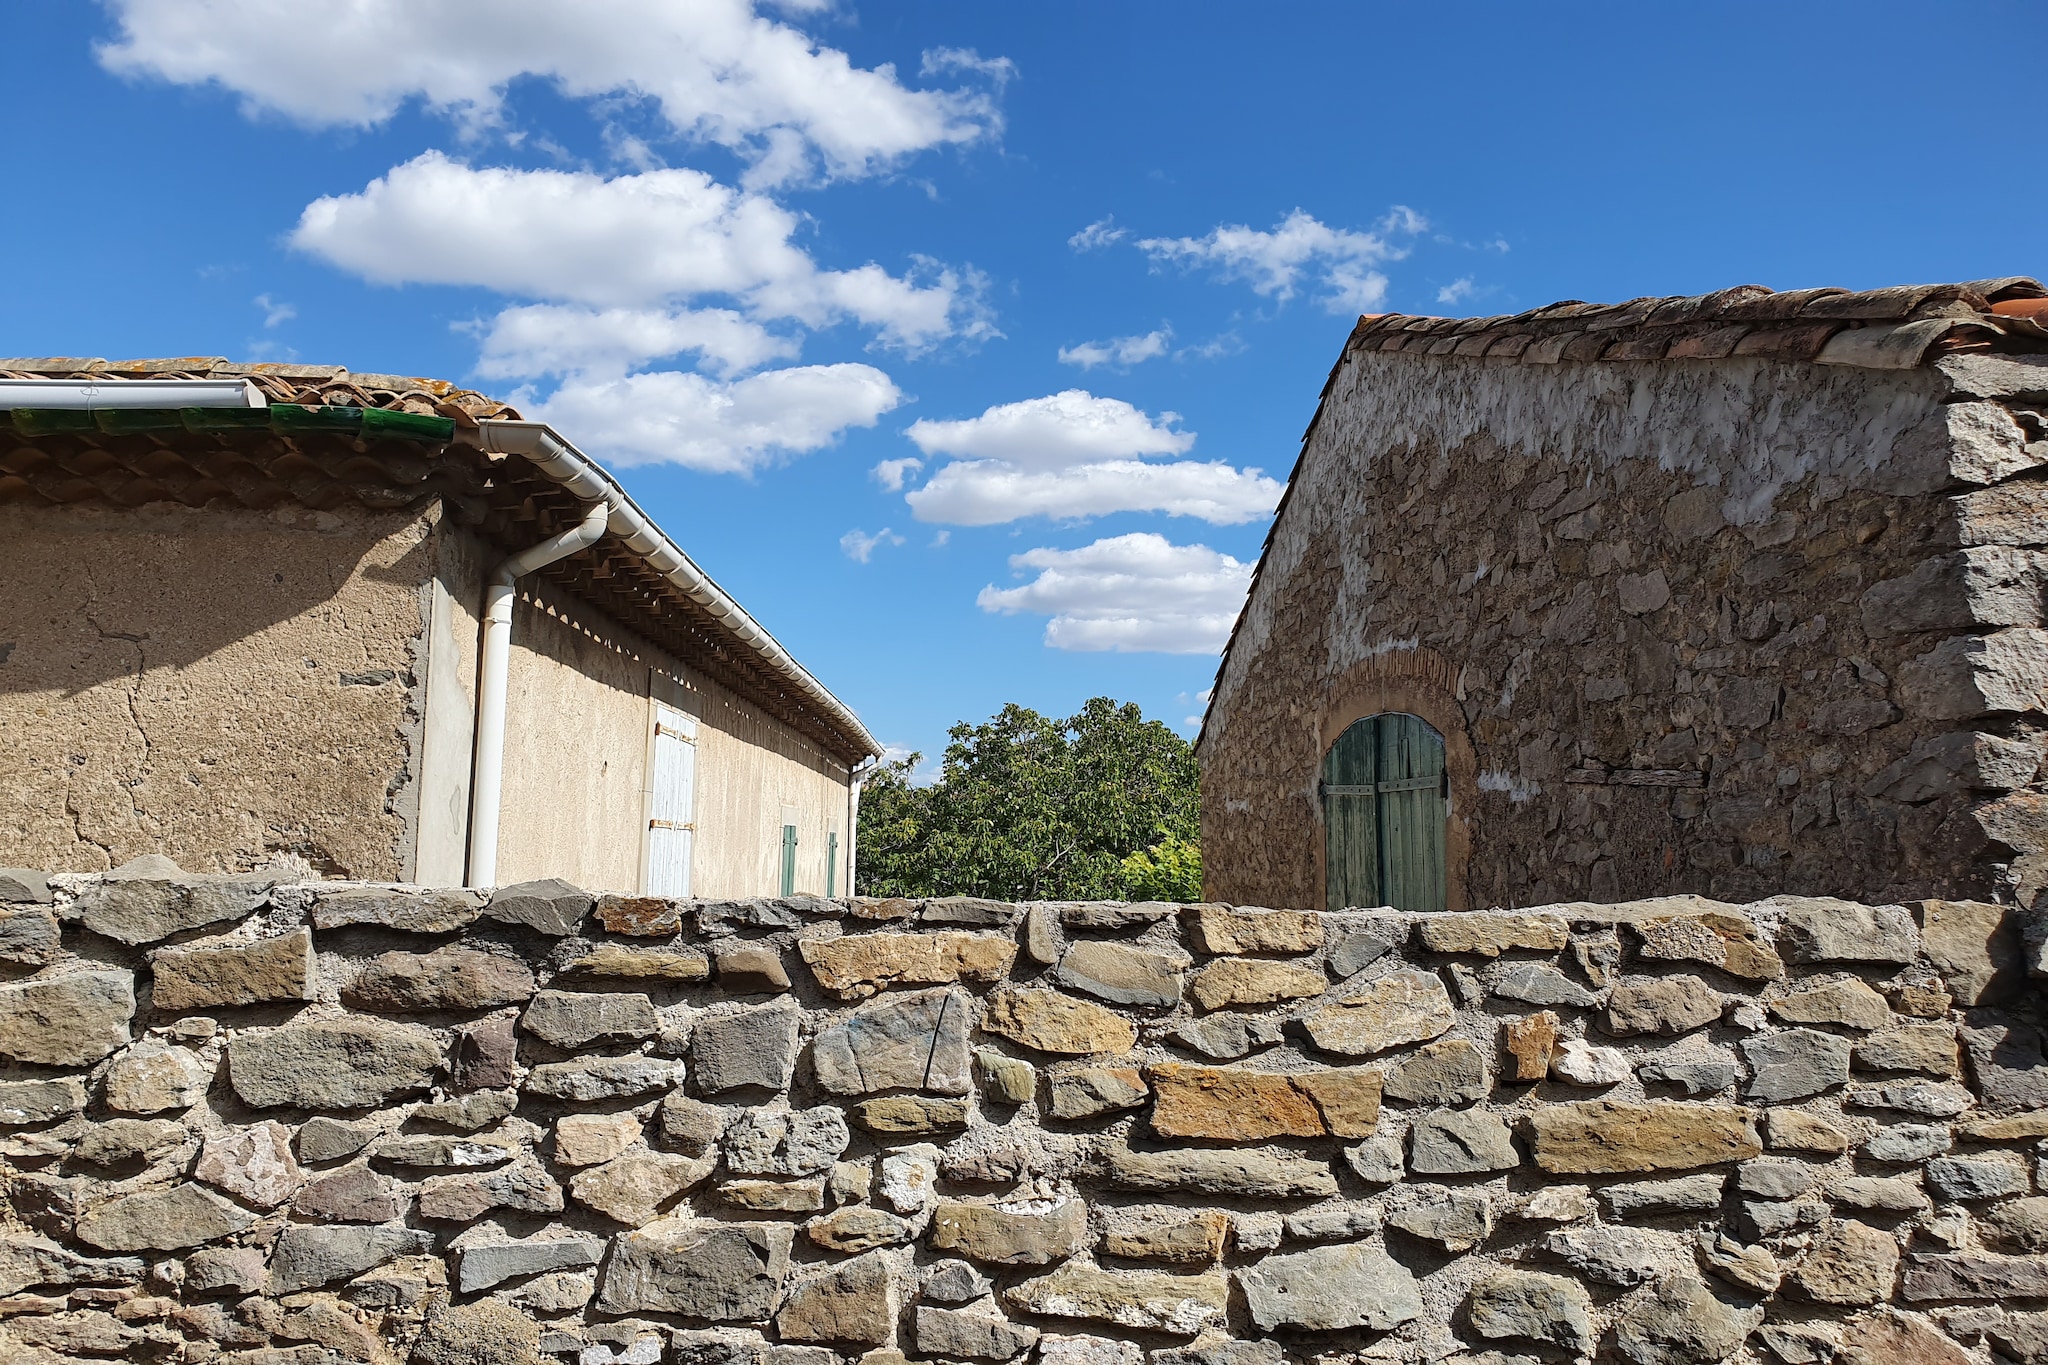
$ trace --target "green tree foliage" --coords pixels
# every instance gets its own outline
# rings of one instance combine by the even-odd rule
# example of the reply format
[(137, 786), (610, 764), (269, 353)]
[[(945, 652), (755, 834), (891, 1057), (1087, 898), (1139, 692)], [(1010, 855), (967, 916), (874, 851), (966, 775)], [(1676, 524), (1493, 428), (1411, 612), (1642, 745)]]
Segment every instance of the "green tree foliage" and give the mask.
[[(868, 779), (861, 798), (857, 861), (859, 893), (880, 896), (966, 895), (1008, 900), (1158, 898), (1137, 886), (1193, 887), (1193, 894), (1173, 899), (1199, 899), (1198, 778), (1192, 746), (1161, 722), (1145, 720), (1138, 706), (1097, 697), (1064, 721), (1011, 704), (985, 724), (953, 726), (938, 782), (919, 788), (910, 778), (922, 755), (883, 765)], [(1137, 864), (1129, 860), (1157, 846), (1160, 852)]]
[(1198, 844), (1169, 834), (1151, 848), (1135, 852), (1124, 858), (1123, 867), (1127, 896), (1133, 900), (1153, 900), (1175, 902), (1194, 902), (1202, 899), (1202, 873), (1201, 854)]

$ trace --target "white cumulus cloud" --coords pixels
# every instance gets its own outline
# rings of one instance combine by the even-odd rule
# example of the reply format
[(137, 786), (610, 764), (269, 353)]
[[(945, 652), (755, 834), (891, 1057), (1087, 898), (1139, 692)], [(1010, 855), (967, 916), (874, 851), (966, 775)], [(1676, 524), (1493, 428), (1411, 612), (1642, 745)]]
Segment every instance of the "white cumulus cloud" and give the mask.
[(487, 378), (524, 378), (585, 372), (621, 375), (650, 361), (692, 352), (715, 373), (730, 375), (754, 369), (770, 361), (796, 358), (801, 348), (797, 338), (775, 333), (729, 309), (596, 309), (573, 305), (535, 304), (504, 309), (483, 330), (477, 373)]
[(1058, 352), (1059, 362), (1091, 369), (1101, 365), (1127, 368), (1167, 354), (1173, 334), (1170, 326), (1163, 326), (1146, 334), (1111, 338), (1104, 341), (1089, 341), (1070, 347), (1062, 347)]
[[(985, 90), (919, 90), (906, 87), (891, 64), (864, 69), (794, 27), (761, 16), (744, 0), (337, 0), (314, 11), (292, 0), (110, 0), (119, 35), (97, 52), (102, 63), (116, 73), (221, 88), (240, 96), (246, 112), (279, 114), (307, 125), (376, 127), (416, 100), (476, 131), (504, 124), (506, 90), (519, 77), (544, 80), (570, 99), (646, 101), (677, 136), (726, 147), (753, 163), (751, 183), (878, 172), (919, 151), (993, 138), (1002, 126), (995, 102)], [(1012, 71), (1005, 59), (958, 52), (927, 59), (927, 74), (962, 75), (999, 85)]]
[(924, 467), (924, 461), (916, 457), (904, 457), (880, 461), (871, 469), (871, 474), (884, 489), (891, 492), (902, 491), (907, 477)]
[(1451, 305), (1471, 298), (1475, 292), (1475, 283), (1471, 276), (1463, 276), (1442, 287), (1437, 291), (1436, 300), (1439, 304)]
[(1231, 525), (1263, 517), (1275, 507), (1284, 486), (1255, 469), (1238, 469), (1226, 463), (1176, 459), (1151, 462), (1146, 457), (1185, 455), (1195, 441), (1194, 433), (1177, 430), (1177, 414), (1150, 415), (1121, 400), (1070, 389), (1056, 394), (992, 407), (976, 418), (957, 420), (921, 419), (907, 433), (927, 456), (955, 456), (906, 499), (918, 521), (962, 525), (993, 525), (1035, 516), (1073, 520), (1122, 512), (1161, 512)]
[(475, 167), (430, 151), (370, 182), (361, 192), (318, 198), (303, 211), (292, 244), (374, 283), (478, 286), (506, 294), (604, 309), (639, 309), (711, 296), (731, 300), (754, 321), (790, 320), (816, 328), (847, 318), (876, 329), (882, 342), (916, 351), (954, 333), (986, 335), (978, 278), (929, 263), (922, 281), (894, 276), (872, 263), (847, 271), (823, 270), (791, 240), (799, 225), (795, 214), (764, 196), (733, 189), (696, 170), (680, 168), (607, 178), (584, 172)]
[(527, 414), (573, 436), (579, 446), (620, 466), (669, 462), (709, 473), (742, 473), (831, 444), (848, 427), (870, 427), (902, 401), (902, 393), (883, 371), (859, 363), (775, 369), (725, 383), (694, 373), (666, 371), (607, 378), (572, 376), (543, 401), (521, 400)]
[(886, 527), (871, 535), (856, 528), (848, 531), (840, 539), (839, 543), (842, 550), (848, 557), (862, 564), (868, 563), (874, 551), (884, 545), (898, 546), (905, 543), (904, 537)]
[(1052, 395), (990, 407), (978, 417), (959, 420), (920, 419), (906, 433), (926, 455), (943, 454), (972, 458), (999, 460), (1026, 467), (1057, 468), (1088, 460), (1183, 453), (1194, 444), (1195, 434), (1173, 430), (1179, 415), (1167, 411), (1155, 419), (1123, 400), (1096, 396), (1084, 390), (1070, 389)]
[(1050, 615), (1043, 639), (1048, 646), (1064, 650), (1209, 654), (1220, 652), (1247, 594), (1253, 566), (1203, 545), (1176, 545), (1154, 533), (1134, 533), (1103, 539), (1075, 549), (1036, 548), (1010, 558), (1011, 567), (1020, 574), (1037, 571), (1031, 581), (1012, 588), (984, 587), (976, 603), (988, 612)]
[(1068, 244), (1074, 251), (1091, 251), (1110, 245), (1128, 235), (1126, 229), (1114, 225), (1113, 215), (1092, 222), (1069, 237)]
[(1211, 269), (1222, 278), (1246, 282), (1257, 294), (1286, 301), (1308, 286), (1316, 289), (1325, 308), (1338, 313), (1370, 310), (1382, 304), (1389, 280), (1376, 266), (1406, 256), (1408, 248), (1398, 240), (1426, 228), (1426, 221), (1412, 210), (1398, 206), (1370, 232), (1330, 227), (1297, 207), (1268, 232), (1243, 225), (1220, 225), (1201, 237), (1146, 238), (1135, 244), (1156, 262)]
[(1217, 524), (1237, 524), (1264, 518), (1276, 505), (1285, 486), (1254, 469), (1238, 469), (1226, 463), (1189, 461), (1150, 464), (1138, 461), (1091, 462), (1059, 470), (1024, 470), (990, 461), (956, 461), (945, 466), (921, 488), (907, 495), (913, 513), (919, 521), (960, 525), (995, 525), (1037, 515), (1057, 519), (1080, 519), (1120, 512), (1153, 512), (1192, 517)]

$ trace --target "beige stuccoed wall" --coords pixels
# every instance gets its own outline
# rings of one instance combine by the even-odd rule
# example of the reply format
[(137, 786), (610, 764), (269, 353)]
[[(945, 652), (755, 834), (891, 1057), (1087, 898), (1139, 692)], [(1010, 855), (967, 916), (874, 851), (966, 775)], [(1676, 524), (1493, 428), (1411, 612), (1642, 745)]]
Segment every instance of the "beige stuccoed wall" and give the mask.
[(698, 718), (692, 890), (704, 896), (768, 895), (779, 891), (782, 810), (793, 806), (799, 829), (798, 891), (824, 892), (827, 831), (840, 834), (840, 864), (835, 890), (846, 890), (848, 770), (809, 741), (610, 620), (550, 587), (523, 590), (514, 617), (498, 883), (558, 875), (589, 887), (630, 893), (643, 887), (654, 698)]
[(140, 508), (0, 506), (0, 853), (0, 862), (81, 871), (105, 869), (143, 853), (164, 852), (188, 868), (225, 871), (255, 867), (279, 852), (298, 853), (327, 875), (398, 879), (408, 876), (415, 791), (406, 775), (416, 734), (424, 582), (436, 520), (429, 514), (187, 508), (154, 503)]
[(826, 893), (828, 834), (839, 834), (834, 891), (847, 895), (850, 842), (848, 831), (849, 772), (844, 763), (718, 685), (700, 679), (691, 685), (699, 722), (696, 816), (698, 839), (694, 861), (695, 895), (713, 897), (779, 894), (783, 811), (792, 808), (798, 830), (795, 892)]

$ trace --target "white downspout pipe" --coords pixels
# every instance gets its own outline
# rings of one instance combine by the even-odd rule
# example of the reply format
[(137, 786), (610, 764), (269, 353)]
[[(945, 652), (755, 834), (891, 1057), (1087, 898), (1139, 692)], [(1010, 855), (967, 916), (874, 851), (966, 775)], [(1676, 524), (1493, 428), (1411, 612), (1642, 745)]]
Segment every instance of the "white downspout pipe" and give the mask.
[(849, 771), (847, 830), (845, 845), (846, 853), (846, 866), (845, 895), (850, 898), (858, 894), (855, 889), (857, 838), (860, 798), (865, 778), (873, 771), (878, 760), (872, 760), (859, 764)]
[(480, 655), (479, 707), (473, 772), (467, 885), (478, 888), (495, 886), (507, 712), (507, 699), (513, 616), (517, 579), (595, 544), (605, 533), (613, 510), (607, 501), (591, 504), (581, 524), (500, 562), (486, 587)]

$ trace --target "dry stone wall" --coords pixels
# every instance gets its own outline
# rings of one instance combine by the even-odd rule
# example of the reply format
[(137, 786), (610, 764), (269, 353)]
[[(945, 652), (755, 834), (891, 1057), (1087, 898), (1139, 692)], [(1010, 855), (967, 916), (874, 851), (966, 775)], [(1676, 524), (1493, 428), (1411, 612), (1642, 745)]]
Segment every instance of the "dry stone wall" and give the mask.
[(595, 897), (558, 881), (481, 892), (186, 875), (150, 859), (99, 877), (0, 871), (0, 1360), (443, 1365), (895, 1365), (903, 1359), (1064, 1365), (1262, 1365), (1386, 1361), (1951, 1365), (2048, 1361), (2048, 1085), (2039, 1011), (2044, 946), (2013, 910), (1970, 902), (1880, 906), (1788, 897), (1737, 907), (1694, 898), (1445, 915), (1197, 906), (794, 899), (731, 902)]

